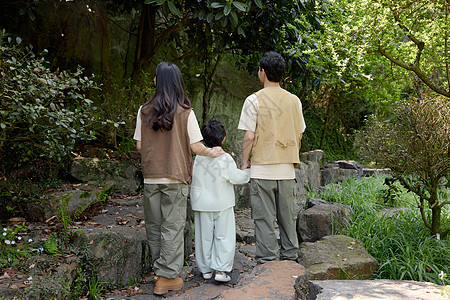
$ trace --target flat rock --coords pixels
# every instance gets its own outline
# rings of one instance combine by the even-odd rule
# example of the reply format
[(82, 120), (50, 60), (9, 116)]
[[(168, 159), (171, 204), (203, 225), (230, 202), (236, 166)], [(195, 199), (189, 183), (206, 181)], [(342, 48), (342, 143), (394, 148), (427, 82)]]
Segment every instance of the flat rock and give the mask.
[(294, 287), (296, 277), (305, 275), (305, 268), (293, 261), (272, 261), (261, 265), (256, 266), (251, 273), (247, 274), (245, 278), (240, 283), (240, 287), (228, 290), (222, 292), (222, 297), (219, 299), (277, 299), (287, 299), (291, 300), (296, 298), (296, 293)]
[(333, 236), (327, 236), (316, 242), (312, 243), (306, 242), (300, 244), (299, 251), (299, 263), (305, 266), (307, 275), (309, 280), (338, 279), (367, 279), (372, 278), (374, 273), (377, 269), (377, 262), (366, 250), (361, 242), (348, 236), (338, 235)]
[(448, 291), (446, 296), (441, 294), (443, 287), (438, 285), (426, 282), (405, 281), (383, 280), (333, 280), (315, 281), (309, 281), (309, 300), (354, 300), (358, 299), (371, 300), (378, 300), (382, 299), (397, 300), (413, 299), (418, 300), (440, 300), (449, 299), (450, 295)]

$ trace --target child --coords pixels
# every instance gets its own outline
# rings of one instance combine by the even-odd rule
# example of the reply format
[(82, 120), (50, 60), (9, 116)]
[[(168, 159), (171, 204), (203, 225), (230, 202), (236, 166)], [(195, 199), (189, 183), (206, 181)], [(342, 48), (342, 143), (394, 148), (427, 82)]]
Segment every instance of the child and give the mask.
[[(226, 273), (232, 270), (236, 242), (234, 213), (235, 197), (233, 184), (242, 184), (249, 181), (249, 173), (238, 169), (230, 154), (226, 153), (216, 158), (197, 156), (194, 161), (193, 178), (191, 189), (191, 201), (195, 219), (195, 253), (197, 265), (204, 279), (211, 279), (215, 269), (215, 281), (227, 282), (232, 278)], [(206, 146), (210, 147), (221, 146), (226, 134), (224, 125), (215, 120), (211, 120), (201, 130)]]
[(144, 215), (148, 242), (149, 242), (156, 280), (154, 294), (162, 295), (171, 290), (177, 290), (182, 288), (184, 284), (179, 276), (184, 260), (184, 241), (183, 232), (185, 224), (188, 187), (192, 180), (192, 161), (191, 150), (198, 155), (204, 155), (216, 157), (224, 153), (220, 146), (209, 150), (201, 142), (202, 136), (188, 97), (185, 91), (183, 79), (179, 68), (173, 63), (161, 62), (156, 69), (155, 81), (156, 89), (155, 95), (139, 109), (134, 138), (137, 142), (136, 146), (142, 157), (142, 166), (144, 178)]

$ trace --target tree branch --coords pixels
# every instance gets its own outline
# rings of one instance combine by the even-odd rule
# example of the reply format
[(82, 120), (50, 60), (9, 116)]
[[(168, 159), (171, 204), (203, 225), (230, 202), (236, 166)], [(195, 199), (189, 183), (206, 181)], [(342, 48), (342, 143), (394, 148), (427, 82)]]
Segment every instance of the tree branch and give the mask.
[(428, 202), (430, 199), (430, 197), (426, 196), (422, 191), (412, 186), (406, 179), (401, 176), (396, 176), (401, 182), (404, 187), (416, 194), (422, 198), (427, 200)]
[(450, 92), (440, 87), (434, 83), (428, 78), (426, 76), (420, 69), (418, 65), (414, 64), (415, 65), (411, 66), (402, 61), (395, 58), (390, 54), (380, 45), (378, 47), (378, 52), (382, 55), (388, 59), (393, 63), (405, 69), (413, 72), (430, 88), (437, 93), (447, 97), (450, 97)]
[(439, 205), (441, 208), (446, 205), (450, 204), (450, 199), (449, 201), (445, 201), (443, 202)]

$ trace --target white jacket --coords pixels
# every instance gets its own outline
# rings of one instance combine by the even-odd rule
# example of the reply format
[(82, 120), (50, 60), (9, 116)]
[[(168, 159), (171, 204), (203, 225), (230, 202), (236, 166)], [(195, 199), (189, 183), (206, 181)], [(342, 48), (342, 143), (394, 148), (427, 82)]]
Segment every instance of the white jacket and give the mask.
[(243, 171), (237, 168), (236, 164), (230, 154), (226, 153), (216, 158), (212, 158), (204, 156), (196, 156), (193, 168), (193, 180), (192, 180), (190, 196), (193, 211), (221, 211), (229, 208), (235, 206), (235, 197), (233, 184), (242, 184), (250, 181), (250, 176), (249, 169)]

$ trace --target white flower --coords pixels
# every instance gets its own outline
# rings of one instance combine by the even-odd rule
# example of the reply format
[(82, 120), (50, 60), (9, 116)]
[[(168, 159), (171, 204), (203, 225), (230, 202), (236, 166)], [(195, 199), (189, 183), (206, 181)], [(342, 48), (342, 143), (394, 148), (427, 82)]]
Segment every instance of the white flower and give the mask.
[(4, 231), (3, 236), (6, 236), (8, 234), (5, 232)]
[(11, 241), (9, 240), (5, 240), (5, 243), (9, 245), (10, 243), (11, 245)]
[(28, 239), (29, 244), (30, 243), (34, 241), (30, 238), (31, 239)]
[(22, 237), (19, 236), (17, 239), (20, 240), (22, 240)]
[(15, 244), (15, 243), (14, 239), (12, 242), (11, 240), (11, 244)]
[(7, 228), (3, 228), (4, 231), (7, 231)]
[(443, 281), (446, 275), (442, 270), (439, 275), (440, 279)]

